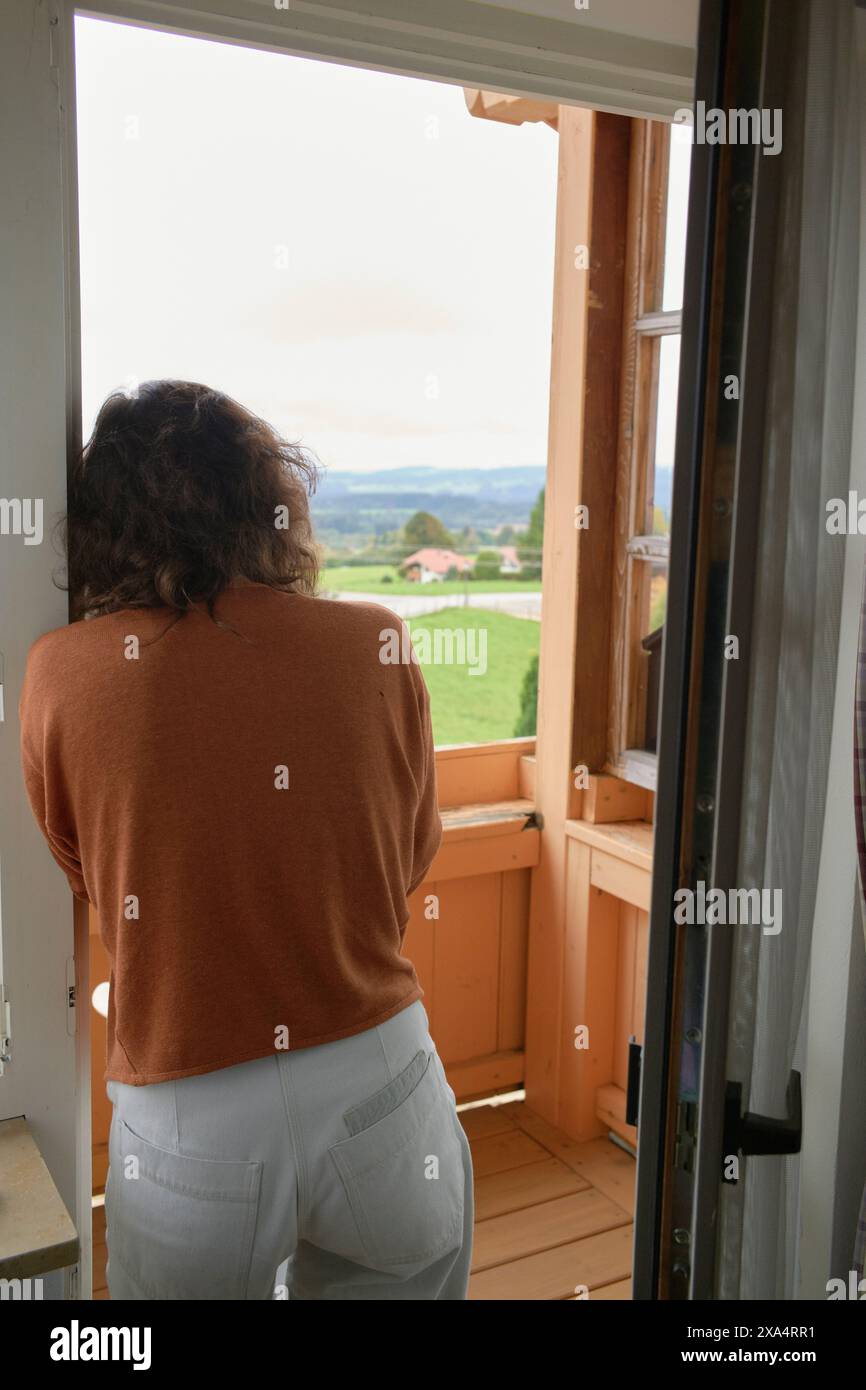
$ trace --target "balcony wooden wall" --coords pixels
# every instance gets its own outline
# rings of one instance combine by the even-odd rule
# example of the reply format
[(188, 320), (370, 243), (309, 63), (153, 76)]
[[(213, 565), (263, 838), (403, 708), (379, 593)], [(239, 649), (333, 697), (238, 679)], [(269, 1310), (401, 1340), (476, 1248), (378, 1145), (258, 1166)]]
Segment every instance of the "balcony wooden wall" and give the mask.
[(410, 900), (411, 916), (404, 944), (405, 954), (414, 961), (422, 985), (432, 1033), (458, 1101), (489, 1095), (523, 1085), (531, 870), (538, 862), (540, 836), (531, 819), (534, 811), (531, 758), (535, 740), (520, 739), (476, 747), (437, 750), (437, 785), (443, 824), (443, 842), (429, 876)]

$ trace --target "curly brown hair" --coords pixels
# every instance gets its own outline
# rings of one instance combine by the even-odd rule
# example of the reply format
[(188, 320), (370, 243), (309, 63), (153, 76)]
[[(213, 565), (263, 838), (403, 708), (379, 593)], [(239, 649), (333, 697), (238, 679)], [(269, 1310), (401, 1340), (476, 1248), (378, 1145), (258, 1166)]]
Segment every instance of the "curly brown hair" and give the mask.
[(308, 501), (317, 481), (316, 463), (296, 445), (285, 442), (271, 426), (222, 393), (195, 382), (158, 380), (142, 383), (135, 392), (113, 391), (102, 404), (91, 436), (70, 473), (67, 514), (62, 522), (73, 617), (92, 617), (126, 608), (168, 607), (183, 612), (203, 601), (212, 615), (217, 595), (238, 578), (293, 592), (315, 593), (319, 566)]

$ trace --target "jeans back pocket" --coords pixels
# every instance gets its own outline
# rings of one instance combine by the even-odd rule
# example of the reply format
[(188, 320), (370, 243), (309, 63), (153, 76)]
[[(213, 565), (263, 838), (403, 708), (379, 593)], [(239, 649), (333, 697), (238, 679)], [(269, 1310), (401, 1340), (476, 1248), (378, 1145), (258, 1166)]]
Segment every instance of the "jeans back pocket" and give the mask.
[(217, 1160), (192, 1157), (160, 1147), (140, 1137), (118, 1116), (106, 1197), (107, 1244), (110, 1265), (115, 1259), (131, 1280), (150, 1298), (166, 1300), (238, 1300), (246, 1297), (260, 1190), (262, 1163), (258, 1161)]
[(345, 1113), (351, 1136), (329, 1148), (344, 1187), (370, 1267), (384, 1271), (427, 1263), (459, 1245), (462, 1239), (464, 1196), (463, 1152), (457, 1134), (453, 1102), (439, 1078), (433, 1055), (421, 1050), (398, 1076), (373, 1096)]

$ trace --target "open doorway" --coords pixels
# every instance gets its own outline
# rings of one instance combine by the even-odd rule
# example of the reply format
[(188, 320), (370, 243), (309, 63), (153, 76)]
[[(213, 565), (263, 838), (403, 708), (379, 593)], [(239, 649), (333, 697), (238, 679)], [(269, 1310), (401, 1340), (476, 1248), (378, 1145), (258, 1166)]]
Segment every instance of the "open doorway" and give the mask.
[[(432, 28), (427, 6), (386, 1), (273, 9), (257, 0), (189, 0), (182, 13), (191, 33), (478, 87), (463, 95), (472, 119), (519, 139), (556, 103), (557, 166), (567, 148), (578, 193), (557, 211), (555, 267), (566, 290), (554, 339), (536, 745), (480, 744), (467, 756), (441, 749), (447, 853), (436, 868), (444, 886), (490, 873), (500, 885), (472, 910), (489, 948), (468, 961), (442, 918), (417, 938), (431, 954), (434, 987), (444, 971), (484, 1022), (454, 1065), (469, 1105), (522, 1081), (528, 1109), (573, 1139), (559, 1157), (606, 1138), (598, 1091), (615, 1084), (611, 1014), (585, 982), (617, 979), (622, 918), (610, 912), (611, 881), (638, 892), (622, 826), (647, 836), (648, 788), (636, 774), (652, 751), (640, 705), (610, 674), (614, 584), (649, 575), (649, 619), (619, 626), (635, 639), (633, 671), (649, 670), (664, 550), (655, 522), (618, 503), (620, 409), (625, 321), (638, 339), (673, 338), (623, 297), (615, 332), (610, 267), (628, 262), (627, 209), (635, 187), (621, 113), (668, 122), (685, 103), (725, 107), (733, 83), (744, 111), (784, 112), (785, 137), (764, 150), (736, 140), (694, 150), (687, 301), (684, 309), (678, 478), (668, 579), (662, 748), (678, 748), (676, 771), (657, 786), (652, 942), (664, 941), (647, 1043), (642, 1122), (638, 1297), (751, 1297), (756, 1289), (826, 1296), (828, 1272), (846, 1281), (862, 1187), (857, 1033), (862, 946), (850, 809), (850, 730), (863, 531), (825, 528), (825, 511), (862, 485), (859, 445), (846, 456), (856, 364), (858, 193), (853, 4), (706, 2), (696, 51), (694, 6), (504, 4), (452, 0)], [(13, 330), (4, 338), (7, 430), (5, 522), (39, 496), (50, 515), (64, 511), (66, 462), (80, 442), (78, 304), (72, 3), (7, 0), (0, 19), (4, 93), (19, 130), (0, 152), (9, 204), (2, 275)], [(25, 1119), (82, 1234), (90, 1225), (90, 1141), (75, 1102), (90, 1066), (85, 1054), (87, 927), (75, 920), (75, 963), (69, 897), (29, 819), (15, 747), (15, 699), (30, 644), (68, 619), (64, 596), (52, 587), (54, 554), (5, 528), (0, 549), (7, 756), (11, 794), (0, 809), (4, 921), (0, 1095), (5, 1120)], [(778, 858), (798, 916), (737, 960), (737, 987), (727, 990), (726, 931), (670, 931), (671, 896), (682, 880), (776, 891), (768, 846)], [(803, 1160), (750, 1147), (743, 1186), (719, 1192), (722, 1143), (740, 1152), (745, 1116), (724, 1105), (730, 1078), (760, 1122), (784, 1119), (785, 1143), (799, 1142), (796, 1107), (785, 1102), (803, 1047)], [(664, 995), (680, 963), (675, 937), (714, 947), (709, 974), (695, 958), (686, 1029)], [(171, 22), (171, 8), (152, 0), (95, 0), (91, 11), (155, 27)], [(717, 637), (729, 594), (732, 636), (758, 630), (751, 657), (722, 668)], [(744, 735), (748, 671), (785, 717)], [(524, 885), (517, 926), (492, 918), (506, 881)], [(750, 605), (757, 558), (784, 581)], [(756, 531), (757, 496), (779, 485), (789, 494)], [(725, 1279), (715, 1280), (720, 1211), (727, 1208)], [(789, 440), (762, 450), (791, 398)], [(742, 800), (749, 817), (748, 863), (735, 853)], [(609, 815), (610, 776), (630, 788)], [(611, 754), (632, 760), (633, 778), (617, 777)], [(510, 990), (511, 1013), (490, 1009), (500, 987)], [(83, 1239), (80, 1284), (89, 1291), (89, 1243)], [(590, 529), (574, 531), (577, 506), (589, 505)], [(740, 771), (748, 755), (751, 799), (741, 798)], [(670, 1174), (676, 1174), (677, 1211), (663, 1199)], [(694, 659), (696, 641), (711, 664), (710, 681)], [(701, 779), (683, 755), (701, 748)], [(574, 1047), (578, 1027), (589, 1027), (590, 1047)], [(706, 411), (721, 429), (700, 438)], [(76, 1297), (78, 1269), (69, 1269), (66, 1293)], [(432, 585), (420, 560), (412, 584)], [(588, 769), (590, 786), (573, 784), (577, 767)], [(712, 377), (721, 351), (727, 382)], [(809, 758), (780, 756), (809, 743)], [(480, 957), (503, 967), (478, 973)], [(56, 1264), (75, 1260), (73, 1240)], [(805, 1215), (801, 1247), (795, 1199)], [(717, 734), (727, 755), (714, 766)], [(739, 1050), (729, 1071), (726, 1041)], [(586, 467), (591, 452), (610, 466)]]
[[(630, 1044), (643, 1037), (661, 632), (664, 617), (689, 151), (685, 129), (405, 78), (79, 18), (77, 41), (85, 435), (103, 395), (157, 375), (206, 380), (249, 404), (326, 464), (313, 510), (325, 556), (324, 592), (384, 604), (408, 620), (431, 695), (444, 849), (415, 897), (404, 948), (419, 970), (432, 1030), (474, 1151), (477, 1219), (472, 1298), (629, 1297), (636, 1128), (627, 1102)], [(593, 496), (594, 534), (604, 531), (592, 588), (580, 592), (579, 627), (593, 626), (604, 699), (588, 710), (554, 685), (564, 659), (561, 629), (575, 618), (575, 579), (547, 584), (542, 621), (542, 566), (563, 562), (546, 529), (589, 529), (562, 497), (567, 475), (574, 495)], [(578, 469), (570, 423), (549, 405), (552, 365), (558, 389), (580, 389), (583, 350), (572, 317), (575, 287), (594, 273), (590, 245), (569, 242), (571, 227), (593, 210), (618, 253), (594, 255), (612, 295), (598, 324), (607, 430), (583, 441)], [(109, 964), (91, 915), (94, 1297), (106, 1297), (103, 1204), (110, 1109), (102, 1081)], [(557, 951), (545, 959), (542, 926), (552, 903), (563, 919)], [(551, 767), (570, 781), (559, 809), (549, 787)], [(541, 835), (558, 842), (555, 855), (542, 853)]]

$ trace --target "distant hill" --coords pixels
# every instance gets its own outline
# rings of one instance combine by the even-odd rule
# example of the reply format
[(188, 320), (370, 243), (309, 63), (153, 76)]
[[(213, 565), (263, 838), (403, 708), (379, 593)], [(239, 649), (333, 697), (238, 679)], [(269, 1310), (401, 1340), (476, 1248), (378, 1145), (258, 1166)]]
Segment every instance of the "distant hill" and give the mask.
[(546, 479), (544, 465), (486, 469), (410, 467), (360, 473), (338, 470), (323, 472), (319, 487), (311, 502), (316, 529), (346, 534), (367, 531), (376, 533), (401, 527), (414, 512), (422, 509), (434, 512), (450, 530), (468, 526), (488, 528), (504, 524), (527, 524), (532, 507)]
[[(400, 528), (418, 509), (435, 513), (449, 530), (458, 531), (465, 526), (488, 529), (507, 524), (524, 526), (545, 480), (546, 469), (542, 464), (504, 468), (458, 468), (408, 467), (365, 473), (324, 469), (311, 505), (317, 531), (322, 538), (344, 538), (377, 535)], [(656, 474), (656, 503), (669, 516), (671, 499), (672, 469), (659, 467)]]

